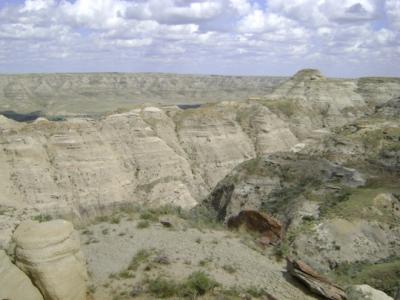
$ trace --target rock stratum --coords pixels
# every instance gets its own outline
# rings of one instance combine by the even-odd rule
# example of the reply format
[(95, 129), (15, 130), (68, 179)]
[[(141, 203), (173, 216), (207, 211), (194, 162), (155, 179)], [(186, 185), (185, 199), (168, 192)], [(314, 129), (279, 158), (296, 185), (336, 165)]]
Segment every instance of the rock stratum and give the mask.
[[(400, 85), (397, 79), (368, 80), (368, 89), (364, 88), (365, 80), (338, 80), (324, 78), (317, 70), (304, 70), (277, 86), (269, 93), (263, 91), (263, 97), (256, 100), (204, 104), (197, 108), (183, 109), (174, 105), (138, 105), (135, 109), (93, 117), (71, 116), (54, 122), (41, 117), (31, 122), (18, 122), (0, 115), (0, 204), (9, 208), (32, 209), (40, 213), (57, 213), (80, 218), (102, 212), (110, 207), (123, 204), (176, 205), (186, 208), (192, 208), (201, 200), (238, 164), (258, 156), (281, 151), (300, 151), (308, 145), (333, 143), (330, 133), (335, 128), (348, 124), (367, 114), (373, 113), (376, 106), (371, 105), (370, 91), (374, 82), (380, 91), (379, 111), (392, 111), (393, 97)], [(30, 79), (32, 84), (41, 80), (54, 81), (53, 85), (63, 86), (58, 80), (73, 81), (78, 85), (103, 75), (25, 75), (18, 77), (2, 77), (15, 85)], [(241, 84), (246, 85), (249, 78), (233, 78), (240, 83), (231, 83), (232, 77), (218, 77), (211, 87), (222, 82), (237, 90), (241, 90)], [(177, 80), (176, 85), (186, 86), (193, 77), (165, 75), (167, 82)], [(12, 100), (16, 112), (20, 102), (24, 107), (24, 101), (16, 98)], [(73, 98), (78, 87), (73, 86), (67, 89), (70, 93), (68, 97)], [(104, 102), (96, 94), (91, 97), (92, 101)], [(118, 78), (125, 75), (108, 74), (105, 78)], [(262, 80), (253, 79), (252, 83), (263, 87)], [(144, 75), (156, 81), (164, 76)], [(337, 147), (324, 147), (324, 151), (336, 151)], [(64, 100), (66, 107), (74, 107), (74, 103)], [(208, 77), (195, 77), (205, 84)], [(118, 104), (112, 103), (113, 111), (119, 108)], [(42, 104), (51, 105), (51, 101), (43, 100)], [(0, 105), (5, 104), (4, 98), (0, 97)], [(57, 98), (57, 93), (51, 92)]]
[[(154, 106), (142, 105), (132, 110), (102, 116), (98, 118), (84, 117), (70, 117), (57, 122), (39, 118), (32, 122), (17, 122), (0, 115), (0, 204), (18, 208), (30, 207), (42, 212), (60, 212), (80, 217), (89, 211), (101, 210), (113, 205), (132, 203), (157, 205), (171, 204), (189, 208), (205, 197), (213, 187), (241, 162), (262, 155), (279, 151), (297, 151), (313, 141), (318, 141), (336, 126), (347, 123), (372, 109), (363, 95), (367, 93), (358, 84), (357, 80), (328, 80), (314, 70), (305, 70), (278, 86), (261, 100), (250, 100), (239, 102), (223, 102), (216, 104), (205, 104), (198, 108), (182, 109), (176, 106)], [(68, 86), (71, 99), (78, 88), (65, 83), (71, 81), (83, 85), (95, 78), (102, 82), (101, 75), (28, 75), (14, 78), (3, 76), (2, 81), (17, 85), (29, 79), (31, 83), (49, 81), (55, 86)], [(250, 78), (234, 79), (240, 82), (231, 82), (232, 78), (217, 77), (210, 86), (224, 82), (239, 91), (242, 83), (252, 90), (251, 84), (264, 86), (260, 77), (247, 84)], [(165, 75), (167, 82), (175, 80), (184, 87), (193, 77)], [(391, 99), (396, 88), (387, 89), (387, 102)], [(103, 78), (111, 80), (125, 76), (109, 74)], [(200, 86), (208, 84), (207, 77), (195, 77), (202, 82)], [(24, 101), (13, 98), (14, 109)], [(144, 75), (156, 81), (164, 76)], [(0, 99), (1, 106), (5, 103), (3, 95)], [(395, 79), (388, 79), (392, 86)], [(139, 81), (139, 75), (131, 75)], [(51, 101), (42, 100), (47, 104), (51, 105)], [(380, 91), (385, 91), (379, 82)], [(74, 105), (65, 100), (66, 105)], [(53, 91), (54, 98), (59, 95)], [(161, 95), (163, 90), (158, 86)]]
[(217, 102), (228, 100), (241, 100), (258, 95), (263, 95), (270, 92), (272, 88), (286, 79), (279, 77), (235, 76), (224, 76), (160, 74), (145, 73), (141, 74), (117, 73), (91, 73), (87, 74), (37, 74), (15, 75), (0, 75), (0, 111), (11, 110), (21, 112), (43, 111), (49, 114), (76, 114), (99, 113), (112, 111), (118, 108), (132, 108), (135, 104), (150, 103), (179, 104)]

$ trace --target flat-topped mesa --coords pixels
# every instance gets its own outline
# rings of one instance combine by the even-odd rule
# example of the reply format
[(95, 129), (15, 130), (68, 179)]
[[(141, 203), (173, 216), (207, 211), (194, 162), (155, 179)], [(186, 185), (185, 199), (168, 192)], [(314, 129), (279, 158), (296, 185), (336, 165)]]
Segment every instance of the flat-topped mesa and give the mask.
[(311, 80), (326, 80), (326, 79), (319, 70), (315, 69), (304, 69), (299, 71), (290, 79), (302, 81)]

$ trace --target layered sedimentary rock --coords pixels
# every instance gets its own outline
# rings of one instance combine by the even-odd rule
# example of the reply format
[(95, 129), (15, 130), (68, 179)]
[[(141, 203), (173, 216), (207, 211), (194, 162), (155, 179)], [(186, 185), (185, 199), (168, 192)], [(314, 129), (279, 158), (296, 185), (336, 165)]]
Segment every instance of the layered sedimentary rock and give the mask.
[(43, 298), (39, 291), (32, 283), (28, 276), (12, 263), (6, 253), (2, 250), (0, 250), (0, 299), (23, 300), (43, 300)]
[(0, 75), (0, 111), (12, 110), (19, 112), (26, 112), (41, 111), (51, 114), (62, 114), (75, 113), (82, 114), (112, 111), (122, 107), (131, 107), (138, 103), (163, 103), (167, 104), (216, 102), (226, 100), (242, 100), (251, 97), (263, 95), (271, 91), (271, 88), (285, 79), (277, 77), (235, 76), (214, 76), (163, 74), (135, 74), (113, 73), (100, 73), (96, 74), (44, 74)]
[(13, 235), (13, 239), (16, 244), (16, 248), (15, 253), (17, 266), (26, 273), (40, 290), (45, 300), (86, 300), (86, 269), (84, 260), (80, 249), (80, 245), (78, 233), (74, 231), (72, 224), (63, 220), (55, 220), (49, 222), (41, 223), (30, 221), (24, 222), (19, 225)]
[[(280, 151), (302, 151), (309, 143), (321, 144), (321, 137), (329, 134), (332, 128), (355, 118), (358, 114), (371, 111), (364, 99), (369, 92), (360, 93), (357, 80), (334, 80), (325, 78), (315, 70), (305, 70), (276, 87), (272, 93), (264, 91), (265, 99), (203, 105), (199, 108), (183, 109), (176, 106), (158, 106), (141, 105), (121, 113), (113, 113), (88, 117), (67, 117), (56, 122), (40, 118), (30, 123), (16, 122), (0, 115), (0, 204), (13, 207), (34, 207), (41, 212), (67, 213), (80, 217), (120, 204), (133, 203), (156, 205), (172, 204), (188, 208), (192, 207), (207, 195), (215, 185), (240, 163), (257, 156)], [(91, 112), (72, 101), (76, 92), (86, 94), (88, 98), (78, 102), (97, 107), (107, 103), (107, 110), (116, 110), (119, 106), (118, 102), (96, 100), (100, 92), (94, 94), (94, 87), (101, 86), (106, 96), (112, 93), (126, 98), (140, 82), (151, 91), (166, 95), (165, 102), (169, 101), (167, 90), (176, 91), (196, 89), (215, 91), (228, 87), (232, 92), (246, 86), (250, 90), (270, 86), (261, 78), (243, 78), (205, 77), (193, 78), (168, 75), (162, 76), (94, 75), (68, 75), (1, 77), (5, 91), (20, 85), (18, 89), (25, 92), (16, 93), (17, 100), (4, 94), (0, 104), (11, 98), (15, 100), (16, 110), (21, 103), (42, 94), (48, 88), (49, 97), (37, 104), (52, 107), (52, 97), (60, 97), (61, 110), (50, 108), (55, 113), (74, 113), (70, 108), (79, 108), (82, 113)], [(382, 96), (383, 101), (397, 93), (395, 88)], [(391, 164), (398, 157), (385, 155), (385, 164)], [(195, 80), (191, 87), (184, 84)]]
[[(278, 127), (270, 126), (270, 119), (280, 119), (261, 104), (233, 103), (227, 103), (188, 110), (182, 110), (176, 107), (163, 108), (145, 106), (125, 113), (108, 115), (100, 119), (74, 118), (59, 122), (51, 122), (44, 119), (39, 119), (31, 123), (19, 123), (6, 119), (1, 124), (0, 144), (1, 188), (0, 203), (8, 205), (33, 207), (44, 212), (70, 213), (76, 216), (83, 216), (89, 211), (98, 211), (111, 206), (126, 203), (145, 203), (151, 205), (173, 204), (186, 208), (193, 207), (220, 180), (239, 163), (255, 156), (259, 153), (269, 152), (277, 149), (288, 150), (299, 141), (281, 120)], [(256, 121), (251, 119), (250, 110), (260, 111)], [(239, 122), (252, 122), (251, 126), (243, 125)], [(240, 113), (241, 121), (237, 120)]]
[(326, 278), (319, 274), (308, 265), (301, 261), (288, 259), (288, 269), (291, 275), (298, 279), (305, 285), (309, 288), (309, 290), (323, 297), (323, 299), (336, 300), (343, 300), (347, 299), (347, 296), (343, 289), (331, 282)]

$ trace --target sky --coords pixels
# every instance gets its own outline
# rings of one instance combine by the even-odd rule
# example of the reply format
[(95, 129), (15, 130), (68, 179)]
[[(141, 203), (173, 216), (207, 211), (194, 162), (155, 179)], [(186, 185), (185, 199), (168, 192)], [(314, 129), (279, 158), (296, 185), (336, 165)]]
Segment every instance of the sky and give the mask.
[(85, 72), (161, 72), (203, 74), (256, 75), (269, 75), (288, 76), (303, 68), (318, 68), (325, 76), (338, 77), (383, 76), (400, 76), (400, 0), (0, 0), (0, 73)]

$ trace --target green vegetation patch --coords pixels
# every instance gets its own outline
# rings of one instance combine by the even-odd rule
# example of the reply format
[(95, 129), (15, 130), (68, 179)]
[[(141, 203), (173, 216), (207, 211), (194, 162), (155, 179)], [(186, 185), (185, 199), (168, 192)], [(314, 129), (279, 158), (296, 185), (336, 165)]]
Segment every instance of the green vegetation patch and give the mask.
[(146, 263), (153, 253), (153, 250), (143, 249), (139, 251), (136, 254), (132, 259), (127, 269), (128, 270), (132, 271), (136, 271), (142, 263)]
[(400, 257), (392, 257), (379, 263), (373, 264), (367, 262), (363, 262), (348, 264), (341, 264), (335, 271), (332, 277), (335, 277), (336, 281), (342, 284), (352, 285), (357, 284), (366, 284), (383, 291), (392, 296), (394, 296), (400, 284)]
[[(386, 193), (400, 194), (400, 188), (389, 186), (390, 187), (371, 188), (369, 187), (353, 189), (345, 189), (337, 199), (334, 205), (328, 204), (323, 204), (321, 211), (327, 218), (342, 218), (351, 221), (357, 219), (363, 219), (371, 221), (379, 221), (377, 222), (393, 225), (400, 225), (400, 219), (391, 211), (391, 207), (377, 206), (374, 200), (379, 194)], [(325, 200), (328, 202), (334, 200)]]
[(295, 99), (283, 98), (284, 99), (274, 100), (268, 100), (260, 101), (261, 104), (265, 106), (273, 112), (278, 114), (281, 115), (283, 114), (284, 116), (289, 117), (293, 116), (299, 109), (299, 107), (298, 103)]
[(180, 283), (178, 283), (174, 280), (161, 277), (147, 281), (148, 291), (151, 295), (160, 298), (167, 298), (176, 296), (181, 298), (185, 298), (194, 299), (198, 296), (204, 295), (212, 290), (219, 285), (216, 281), (207, 274), (203, 272), (198, 271), (191, 274), (187, 279)]
[(32, 216), (32, 220), (40, 222), (40, 223), (45, 222), (51, 221), (54, 218), (50, 215), (46, 214), (40, 214), (38, 215), (37, 215), (33, 217)]

